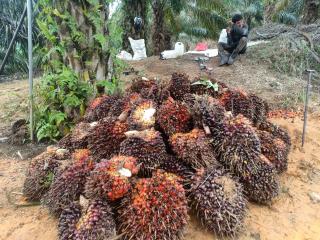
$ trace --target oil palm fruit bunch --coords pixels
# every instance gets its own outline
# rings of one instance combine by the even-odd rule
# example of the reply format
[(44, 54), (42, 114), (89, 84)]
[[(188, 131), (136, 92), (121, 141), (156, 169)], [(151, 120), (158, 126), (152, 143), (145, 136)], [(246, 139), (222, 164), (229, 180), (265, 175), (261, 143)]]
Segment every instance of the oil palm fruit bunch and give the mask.
[(188, 133), (177, 133), (171, 136), (169, 140), (171, 146), (173, 151), (177, 156), (180, 159), (186, 163), (196, 168), (213, 166), (217, 164), (217, 161), (213, 153), (213, 150), (211, 145), (210, 140), (206, 135), (205, 132), (199, 129), (194, 129)]
[(179, 102), (175, 101), (171, 98), (170, 98), (164, 102), (157, 113), (157, 123), (167, 136), (170, 136), (176, 133), (181, 132), (187, 132), (191, 130), (192, 128), (192, 118), (190, 113), (187, 107)]
[(185, 94), (187, 94), (191, 92), (190, 87), (190, 83), (188, 75), (187, 75), (183, 73), (173, 73), (172, 76), (168, 89), (172, 98), (176, 100), (181, 101), (183, 100)]
[(163, 239), (168, 239), (172, 240), (181, 239), (184, 228), (187, 224), (188, 217), (187, 210), (188, 210), (184, 187), (179, 182), (178, 177), (173, 174), (163, 172), (158, 170), (151, 178), (143, 179), (139, 179), (131, 195), (123, 199), (122, 206), (119, 210), (119, 214), (120, 232), (124, 234), (124, 239), (137, 239), (142, 240), (146, 239), (150, 240)]
[(69, 165), (62, 171), (58, 175), (54, 180), (49, 191), (45, 195), (42, 201), (48, 208), (50, 213), (56, 216), (59, 216), (64, 208), (73, 202), (79, 200), (80, 196), (84, 191), (85, 183), (87, 178), (94, 167), (94, 162), (88, 154), (88, 150), (81, 150), (74, 155), (75, 157), (73, 164)]
[(265, 131), (269, 132), (274, 137), (281, 139), (286, 145), (287, 152), (288, 151), (290, 151), (291, 145), (291, 139), (287, 131), (279, 126), (267, 121), (263, 122), (262, 122), (257, 126), (258, 130)]
[(91, 152), (93, 157), (98, 160), (104, 159), (108, 159), (114, 155), (117, 155), (120, 149), (120, 143), (126, 138), (125, 133), (128, 129), (128, 125), (126, 122), (122, 122), (114, 118), (107, 118), (100, 120), (97, 124), (92, 130), (89, 136), (88, 141), (88, 148)]
[(88, 142), (88, 137), (90, 133), (90, 130), (94, 127), (96, 123), (95, 122), (91, 123), (81, 122), (75, 126), (72, 130), (72, 132), (67, 135), (60, 140), (58, 144), (61, 147), (69, 149), (70, 151), (74, 151), (76, 149), (80, 149), (87, 148)]
[(270, 133), (266, 131), (257, 131), (261, 144), (261, 146), (262, 154), (268, 158), (279, 174), (287, 170), (288, 164), (288, 158), (289, 150), (283, 140), (277, 137), (275, 137)]
[(185, 96), (185, 102), (188, 107), (189, 111), (192, 113), (192, 116), (194, 123), (198, 128), (202, 128), (210, 122), (213, 123), (218, 123), (223, 121), (225, 117), (225, 110), (223, 106), (219, 103), (219, 101), (208, 95), (200, 95), (190, 94)]
[(59, 219), (58, 230), (59, 240), (94, 240), (98, 239), (105, 240), (112, 238), (116, 236), (116, 226), (115, 222), (113, 218), (112, 211), (106, 202), (97, 199), (90, 202), (87, 209), (82, 209), (82, 207), (79, 203), (75, 202), (71, 203), (68, 207), (63, 210)]
[(138, 173), (137, 161), (134, 157), (120, 156), (116, 156), (107, 161), (104, 161), (97, 164), (95, 168), (91, 173), (87, 180), (85, 188), (85, 195), (90, 199), (106, 199), (110, 201), (114, 201), (121, 198), (131, 189), (131, 185), (130, 178), (134, 175)]
[(140, 166), (140, 171), (141, 175), (148, 175), (152, 171), (158, 167), (167, 156), (165, 144), (161, 136), (160, 132), (151, 129), (147, 130), (141, 131), (130, 131), (126, 133), (127, 138), (120, 145), (120, 155), (131, 156), (137, 158), (138, 163)]
[(232, 177), (221, 167), (214, 168), (200, 169), (196, 173), (192, 178), (192, 182), (190, 192), (191, 201), (196, 210), (198, 216), (201, 220), (203, 225), (209, 230), (216, 233), (218, 235), (235, 237), (243, 228), (243, 223), (246, 213), (246, 200), (242, 186), (238, 181), (238, 180)]
[(253, 94), (249, 94), (249, 99), (253, 114), (250, 119), (256, 125), (257, 125), (262, 122), (266, 121), (267, 117), (269, 113), (269, 107), (268, 103), (259, 97)]
[(90, 103), (88, 107), (84, 116), (84, 121), (87, 122), (92, 122), (97, 121), (104, 118), (108, 116), (109, 111), (113, 105), (117, 102), (119, 98), (115, 96), (111, 96), (103, 95), (103, 96), (96, 98)]
[(143, 130), (154, 127), (155, 123), (156, 105), (152, 100), (148, 100), (145, 99), (138, 101), (135, 103), (128, 120), (129, 125), (131, 130)]
[(279, 195), (279, 190), (280, 186), (279, 179), (277, 173), (275, 169), (268, 159), (264, 155), (260, 155), (256, 162), (257, 166), (256, 171), (251, 173), (249, 177), (242, 178), (242, 183), (243, 183), (246, 194), (250, 200), (258, 203), (265, 204), (269, 203), (272, 199)]
[(261, 155), (261, 145), (258, 136), (251, 125), (250, 121), (241, 115), (238, 115), (237, 117), (226, 120), (220, 127), (218, 132), (217, 130), (212, 136), (212, 142), (216, 152), (219, 155), (219, 159), (222, 164), (234, 174), (240, 177), (245, 177), (250, 176), (251, 173), (256, 171), (258, 167), (256, 162), (257, 156)]
[(158, 92), (158, 86), (156, 81), (147, 79), (145, 80), (141, 78), (138, 78), (133, 80), (129, 89), (129, 92), (138, 93), (144, 98), (147, 99), (151, 99), (155, 100)]
[(23, 189), (23, 194), (28, 200), (32, 201), (36, 201), (40, 200), (43, 196), (49, 189), (53, 181), (59, 170), (61, 163), (54, 158), (53, 154), (50, 154), (46, 152), (41, 154), (32, 160), (28, 167), (26, 174), (26, 178), (24, 182)]

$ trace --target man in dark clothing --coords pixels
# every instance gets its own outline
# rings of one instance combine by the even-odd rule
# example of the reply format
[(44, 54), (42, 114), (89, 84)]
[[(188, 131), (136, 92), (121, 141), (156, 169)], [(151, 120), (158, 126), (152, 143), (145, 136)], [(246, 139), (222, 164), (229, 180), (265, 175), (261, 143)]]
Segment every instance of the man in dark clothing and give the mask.
[(218, 50), (220, 58), (220, 66), (227, 64), (231, 65), (232, 64), (233, 64), (238, 55), (238, 54), (242, 54), (245, 53), (247, 45), (248, 39), (248, 26), (244, 23), (243, 18), (240, 14), (235, 14), (232, 18), (232, 27), (227, 29), (227, 43), (218, 43)]

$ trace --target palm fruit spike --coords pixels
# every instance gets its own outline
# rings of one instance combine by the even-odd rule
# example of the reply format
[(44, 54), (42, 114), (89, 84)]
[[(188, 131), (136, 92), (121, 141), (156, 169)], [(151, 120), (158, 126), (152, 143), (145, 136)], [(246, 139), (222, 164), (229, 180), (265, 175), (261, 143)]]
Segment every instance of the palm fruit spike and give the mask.
[(136, 102), (134, 107), (130, 114), (128, 122), (129, 122), (130, 129), (135, 130), (143, 130), (154, 127), (155, 123), (156, 104), (151, 100), (142, 100), (137, 102)]
[(192, 183), (190, 193), (192, 204), (195, 208), (199, 217), (201, 220), (203, 225), (209, 230), (214, 232), (218, 235), (229, 236), (235, 237), (243, 228), (243, 223), (246, 213), (246, 201), (242, 185), (236, 179), (231, 177), (226, 171), (219, 167), (220, 168), (199, 169), (192, 179)]
[(133, 157), (117, 156), (107, 161), (104, 161), (96, 165), (95, 169), (91, 173), (87, 180), (85, 190), (85, 195), (90, 199), (94, 199), (98, 198), (102, 199), (106, 199), (110, 201), (114, 201), (123, 197), (131, 188), (130, 177), (138, 173), (138, 169), (136, 163), (136, 159)]
[(90, 104), (86, 111), (84, 118), (85, 121), (88, 122), (92, 122), (97, 121), (104, 118), (105, 116), (106, 118), (110, 109), (115, 103), (118, 99), (118, 97), (114, 96), (108, 96), (104, 95), (93, 100)]
[(191, 130), (192, 128), (192, 119), (191, 115), (186, 106), (182, 105), (182, 104), (175, 101), (171, 98), (170, 98), (162, 104), (158, 112), (157, 113), (157, 122), (166, 135), (169, 136), (179, 132), (187, 132)]
[(147, 99), (151, 99), (155, 100), (157, 95), (158, 90), (158, 86), (155, 80), (143, 80), (142, 78), (138, 78), (133, 80), (131, 86), (129, 90), (129, 92), (133, 92), (138, 93), (144, 98)]
[(31, 201), (37, 201), (41, 199), (44, 194), (48, 191), (52, 182), (54, 178), (58, 172), (60, 164), (60, 162), (55, 159), (52, 154), (46, 152), (41, 154), (32, 160), (28, 167), (26, 174), (26, 178), (24, 182), (23, 189), (23, 193), (26, 198)]
[(61, 147), (66, 148), (72, 151), (76, 149), (80, 149), (87, 148), (88, 142), (88, 137), (90, 133), (90, 130), (95, 126), (96, 122), (90, 123), (81, 122), (75, 126), (72, 130), (72, 132), (67, 135), (59, 141), (58, 145)]
[(84, 151), (79, 152), (78, 159), (74, 159), (74, 163), (71, 165), (66, 167), (54, 180), (49, 190), (42, 200), (43, 202), (48, 208), (51, 214), (58, 216), (60, 215), (62, 210), (72, 202), (79, 200), (80, 194), (84, 193), (84, 189), (86, 178), (94, 168), (94, 164), (91, 158), (87, 157), (87, 151), (83, 150)]
[(222, 126), (220, 130), (220, 134), (213, 134), (213, 145), (216, 151), (219, 155), (219, 159), (222, 164), (234, 174), (240, 177), (244, 177), (249, 176), (253, 172), (257, 171), (258, 167), (256, 162), (257, 156), (261, 155), (261, 146), (260, 141), (256, 133), (248, 120), (241, 115), (238, 115), (237, 117), (226, 121)]
[(275, 137), (272, 136), (272, 134), (266, 131), (257, 131), (261, 144), (261, 146), (262, 154), (268, 158), (279, 174), (287, 170), (288, 164), (288, 156), (289, 152), (286, 145), (282, 139)]
[(213, 153), (213, 150), (209, 138), (207, 138), (205, 134), (202, 130), (198, 129), (194, 129), (188, 133), (178, 133), (171, 136), (169, 140), (171, 146), (173, 151), (181, 160), (190, 165), (196, 168), (213, 166), (217, 164), (217, 161)]
[(88, 147), (91, 152), (93, 157), (98, 160), (103, 159), (107, 159), (113, 156), (113, 155), (117, 155), (120, 149), (120, 143), (126, 138), (125, 133), (128, 129), (127, 123), (118, 121), (118, 120), (110, 118), (106, 118), (98, 122), (98, 123), (91, 132), (91, 133), (88, 139)]
[(291, 146), (291, 139), (287, 131), (284, 129), (270, 122), (266, 121), (264, 122), (262, 122), (257, 126), (258, 130), (266, 131), (272, 134), (273, 137), (280, 138), (286, 145), (287, 151), (289, 151)]
[(190, 112), (192, 113), (192, 117), (196, 126), (201, 129), (203, 126), (208, 124), (208, 121), (213, 123), (217, 123), (222, 122), (225, 117), (225, 110), (223, 106), (215, 99), (207, 95), (203, 95), (199, 96), (199, 95), (190, 94), (185, 96), (185, 102), (188, 107)]
[(172, 98), (176, 100), (182, 101), (185, 94), (190, 93), (190, 83), (188, 75), (181, 73), (173, 73), (172, 76), (169, 87), (168, 89)]
[(140, 179), (137, 183), (131, 195), (124, 199), (122, 203), (122, 207), (119, 210), (119, 214), (120, 232), (124, 234), (124, 239), (135, 239), (142, 240), (146, 239), (150, 240), (165, 239), (175, 240), (182, 238), (184, 228), (187, 224), (188, 217), (187, 210), (187, 201), (183, 187), (179, 182), (178, 177), (173, 174), (156, 171), (152, 178), (144, 179)]
[(88, 208), (82, 213), (80, 204), (76, 203), (71, 203), (70, 206), (64, 209), (60, 217), (58, 226), (59, 232), (59, 240), (71, 240), (75, 239), (84, 240), (109, 239), (116, 236), (116, 226), (115, 222), (113, 218), (112, 211), (108, 204), (100, 200), (95, 200), (90, 202)]
[(277, 173), (275, 169), (272, 165), (267, 158), (262, 155), (260, 155), (256, 162), (258, 166), (257, 171), (251, 173), (250, 177), (242, 179), (242, 182), (244, 186), (245, 192), (249, 199), (250, 200), (259, 203), (264, 204), (268, 203), (279, 194), (279, 190), (280, 186), (279, 179)]
[(165, 144), (161, 136), (160, 132), (150, 129), (152, 130), (136, 131), (130, 131), (126, 133), (127, 139), (123, 141), (120, 145), (120, 154), (123, 155), (136, 157), (138, 162), (140, 166), (140, 173), (143, 175), (147, 175), (153, 170), (157, 168), (167, 156)]

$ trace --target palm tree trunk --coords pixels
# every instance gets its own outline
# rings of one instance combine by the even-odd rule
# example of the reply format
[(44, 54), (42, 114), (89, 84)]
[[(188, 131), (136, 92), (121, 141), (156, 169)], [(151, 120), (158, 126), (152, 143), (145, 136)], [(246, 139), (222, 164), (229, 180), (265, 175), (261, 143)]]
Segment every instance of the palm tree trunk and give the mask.
[(304, 6), (303, 17), (302, 22), (306, 24), (314, 23), (319, 17), (320, 4), (320, 0), (305, 0)]
[[(130, 37), (134, 39), (145, 39), (146, 44), (147, 42), (147, 30), (146, 32), (147, 24), (147, 11), (148, 5), (147, 0), (124, 0), (122, 8), (125, 15), (123, 19), (122, 25), (124, 30), (124, 33), (122, 38), (123, 40), (123, 49), (127, 51), (132, 53), (132, 52), (128, 38)], [(142, 20), (143, 24), (142, 23), (142, 28), (138, 31), (135, 30), (134, 25), (134, 18), (139, 16)]]

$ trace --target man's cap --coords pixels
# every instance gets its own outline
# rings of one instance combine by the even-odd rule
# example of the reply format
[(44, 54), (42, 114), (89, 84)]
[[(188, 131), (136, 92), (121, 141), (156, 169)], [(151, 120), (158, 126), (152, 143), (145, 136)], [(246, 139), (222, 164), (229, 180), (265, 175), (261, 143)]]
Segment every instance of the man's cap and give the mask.
[(232, 22), (235, 23), (238, 21), (242, 20), (243, 18), (241, 14), (235, 14), (232, 18)]

